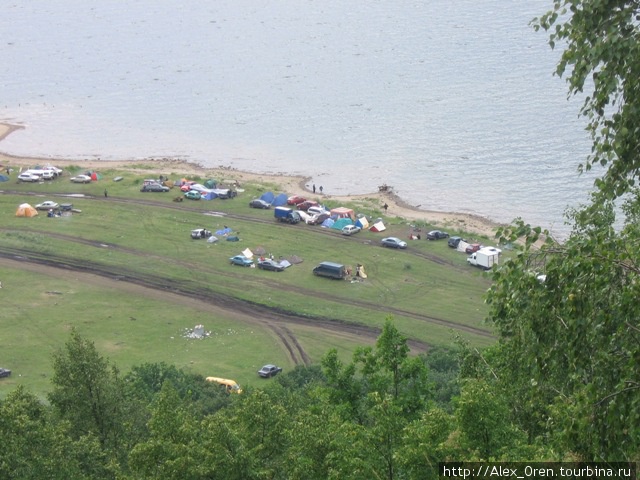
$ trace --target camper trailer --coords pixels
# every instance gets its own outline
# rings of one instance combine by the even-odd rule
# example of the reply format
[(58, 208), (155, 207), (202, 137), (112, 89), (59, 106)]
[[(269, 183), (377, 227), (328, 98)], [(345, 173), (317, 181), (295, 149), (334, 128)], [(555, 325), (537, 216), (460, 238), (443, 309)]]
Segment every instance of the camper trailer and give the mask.
[(471, 265), (488, 270), (499, 263), (499, 257), (502, 250), (492, 247), (485, 247), (473, 253), (467, 258), (467, 262)]

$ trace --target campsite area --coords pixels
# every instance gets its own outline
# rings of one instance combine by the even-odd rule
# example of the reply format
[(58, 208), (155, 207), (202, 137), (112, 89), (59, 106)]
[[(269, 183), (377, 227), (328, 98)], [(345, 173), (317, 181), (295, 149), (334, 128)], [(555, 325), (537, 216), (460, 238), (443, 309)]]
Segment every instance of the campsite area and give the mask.
[[(20, 382), (39, 392), (47, 391), (51, 353), (62, 346), (72, 326), (96, 343), (121, 369), (146, 362), (167, 362), (198, 374), (231, 377), (246, 385), (255, 382), (255, 370), (265, 363), (277, 363), (289, 369), (298, 364), (317, 363), (329, 348), (336, 348), (346, 360), (357, 346), (373, 344), (385, 319), (391, 315), (415, 352), (425, 351), (431, 345), (451, 345), (457, 334), (478, 347), (495, 341), (486, 323), (483, 297), (491, 277), (467, 265), (465, 255), (447, 247), (446, 241), (408, 240), (434, 224), (385, 215), (378, 198), (362, 198), (351, 204), (308, 194), (327, 207), (350, 210), (375, 224), (380, 219), (385, 227), (381, 233), (365, 229), (353, 236), (342, 236), (339, 230), (301, 223), (295, 225), (276, 223), (272, 209), (252, 209), (247, 204), (267, 193), (288, 193), (269, 177), (263, 182), (239, 182), (232, 171), (227, 178), (216, 178), (217, 186), (232, 187), (238, 196), (195, 201), (175, 201), (182, 192), (173, 184), (168, 192), (140, 192), (143, 181), (152, 175), (142, 164), (138, 170), (103, 169), (90, 184), (71, 183), (68, 179), (85, 171), (80, 166), (66, 165), (60, 179), (30, 184), (15, 182), (15, 174), (1, 185), (0, 209), (3, 213), (0, 273), (5, 316), (2, 360), (16, 375), (0, 383), (0, 397)], [(289, 261), (290, 266), (280, 273), (231, 265), (228, 259), (245, 251)], [(368, 276), (337, 281), (313, 276), (312, 269), (321, 261), (335, 261), (355, 268), (363, 264)], [(18, 206), (27, 203), (34, 205), (45, 200), (72, 204), (76, 211), (52, 218), (43, 213), (32, 217), (15, 217)], [(215, 242), (191, 239), (190, 232), (197, 228), (226, 232)], [(380, 241), (384, 235), (400, 237), (409, 243), (407, 250), (381, 248)], [(209, 334), (204, 339), (189, 338), (185, 333), (200, 323)], [(184, 173), (168, 171), (162, 176), (173, 183), (186, 177)], [(209, 178), (187, 174), (189, 180), (203, 185)], [(475, 235), (473, 239), (490, 245), (491, 240)], [(469, 235), (451, 228), (450, 234)]]

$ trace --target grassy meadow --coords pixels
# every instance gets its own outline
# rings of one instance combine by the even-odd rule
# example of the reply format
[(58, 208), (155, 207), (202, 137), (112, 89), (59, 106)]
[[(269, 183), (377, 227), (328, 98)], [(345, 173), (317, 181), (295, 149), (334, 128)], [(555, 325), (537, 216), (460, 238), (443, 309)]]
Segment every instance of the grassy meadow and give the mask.
[[(42, 396), (48, 390), (51, 371), (51, 353), (62, 347), (72, 326), (89, 339), (125, 373), (134, 364), (163, 361), (199, 374), (232, 377), (241, 384), (258, 384), (256, 370), (265, 363), (275, 363), (288, 369), (295, 365), (274, 332), (260, 317), (243, 317), (192, 298), (135, 288), (125, 280), (143, 277), (176, 284), (207, 298), (229, 297), (307, 316), (380, 327), (388, 315), (393, 315), (399, 330), (409, 337), (434, 345), (451, 345), (456, 325), (490, 331), (484, 320), (488, 311), (482, 296), (491, 283), (489, 275), (467, 265), (465, 255), (448, 248), (446, 241), (427, 242), (424, 235), (433, 225), (385, 217), (374, 198), (349, 205), (326, 202), (326, 207), (347, 206), (371, 218), (383, 217), (388, 230), (383, 233), (364, 231), (350, 238), (317, 226), (278, 224), (273, 218), (273, 210), (250, 210), (248, 202), (266, 191), (281, 192), (273, 183), (242, 185), (244, 191), (231, 200), (173, 202), (181, 194), (176, 187), (167, 193), (140, 193), (143, 178), (153, 178), (141, 164), (138, 172), (101, 171), (102, 179), (87, 185), (70, 183), (69, 176), (82, 172), (79, 167), (67, 169), (61, 178), (40, 184), (20, 184), (12, 180), (0, 185), (0, 248), (2, 252), (24, 252), (41, 259), (56, 258), (68, 263), (107, 271), (111, 281), (70, 270), (39, 269), (16, 261), (0, 264), (2, 309), (0, 315), (0, 367), (11, 368), (13, 376), (0, 382), (0, 398), (21, 383)], [(371, 342), (335, 331), (296, 324), (287, 327), (315, 363), (330, 348), (336, 348), (346, 361), (356, 346)], [(299, 257), (304, 261), (278, 273), (229, 265), (228, 258), (246, 249), (262, 249), (278, 258)], [(364, 264), (368, 278), (362, 282), (334, 281), (312, 275), (311, 268), (324, 259), (349, 265)], [(15, 218), (16, 207), (24, 201), (33, 205), (46, 200), (73, 204), (81, 213), (49, 219), (44, 211), (34, 218)], [(200, 227), (215, 231), (228, 225), (240, 242), (192, 240), (189, 231)], [(422, 230), (422, 240), (410, 241), (406, 252), (380, 248), (379, 238), (392, 235), (405, 239), (416, 226)], [(183, 338), (184, 331), (202, 323), (211, 336), (200, 341)], [(492, 338), (459, 329), (458, 333), (478, 347), (492, 343)], [(471, 237), (449, 226), (440, 226), (453, 234)], [(179, 172), (166, 172), (173, 181), (183, 177)], [(473, 238), (490, 245), (491, 239)]]

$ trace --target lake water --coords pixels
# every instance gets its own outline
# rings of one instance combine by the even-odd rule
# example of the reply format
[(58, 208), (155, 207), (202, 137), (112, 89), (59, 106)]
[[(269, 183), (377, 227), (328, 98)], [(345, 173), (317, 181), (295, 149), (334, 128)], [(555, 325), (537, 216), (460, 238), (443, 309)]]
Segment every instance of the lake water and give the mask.
[(578, 176), (577, 167), (591, 150), (584, 119), (578, 118), (579, 100), (568, 101), (565, 81), (551, 75), (561, 52), (549, 49), (545, 33), (535, 33), (528, 22), (551, 7), (551, 1), (457, 0), (404, 1), (226, 0), (185, 4), (166, 0), (133, 0), (125, 3), (84, 0), (38, 0), (4, 4), (0, 21), (1, 87), (0, 119), (28, 127), (9, 136), (0, 146), (8, 154), (101, 159), (177, 157), (213, 167), (222, 165), (257, 172), (307, 175), (328, 194), (369, 193), (386, 182), (406, 201), (426, 209), (474, 213), (505, 223), (519, 216), (563, 236), (568, 230), (563, 224), (564, 209), (586, 201), (594, 176)]

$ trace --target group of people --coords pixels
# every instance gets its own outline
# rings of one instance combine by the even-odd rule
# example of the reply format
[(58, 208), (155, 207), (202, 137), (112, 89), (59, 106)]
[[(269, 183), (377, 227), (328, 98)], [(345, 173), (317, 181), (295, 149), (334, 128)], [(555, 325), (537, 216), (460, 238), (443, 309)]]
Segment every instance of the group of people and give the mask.
[[(312, 186), (312, 190), (315, 195), (316, 192), (316, 186), (314, 183)], [(323, 192), (323, 186), (321, 186), (323, 185), (319, 186), (319, 191), (321, 195)]]

